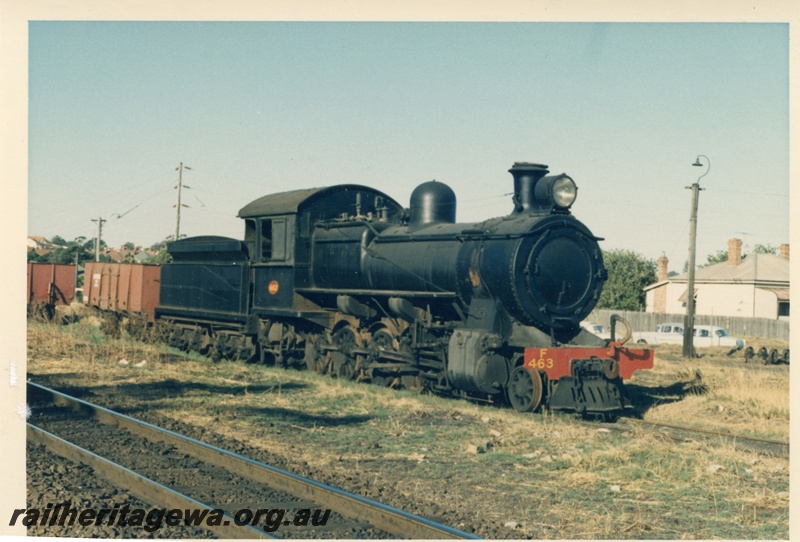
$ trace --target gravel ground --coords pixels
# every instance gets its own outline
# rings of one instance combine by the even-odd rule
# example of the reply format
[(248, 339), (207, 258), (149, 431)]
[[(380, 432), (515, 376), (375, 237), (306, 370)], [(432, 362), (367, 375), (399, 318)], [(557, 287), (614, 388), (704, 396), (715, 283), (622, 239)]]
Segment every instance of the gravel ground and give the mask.
[[(126, 504), (132, 509), (143, 509), (149, 511), (153, 507), (122, 491), (95, 474), (90, 467), (64, 459), (48, 451), (44, 446), (27, 443), (27, 490), (28, 508), (46, 509), (50, 503), (54, 508), (60, 504), (65, 503), (79, 511), (87, 509), (97, 510), (112, 509), (118, 504), (121, 510)], [(77, 521), (70, 527), (68, 518), (64, 525), (28, 526), (28, 536), (83, 538), (124, 538), (133, 539), (146, 538), (201, 539), (213, 537), (208, 531), (196, 528), (165, 526), (149, 533), (140, 526), (108, 526), (104, 520), (100, 525), (81, 526)]]
[[(511, 528), (482, 524), (476, 528), (475, 514), (473, 510), (459, 506), (458, 500), (433, 501), (420, 495), (412, 500), (396, 491), (394, 487), (377, 482), (377, 478), (369, 475), (370, 465), (363, 464), (360, 469), (346, 473), (316, 469), (300, 458), (273, 454), (259, 448), (251, 446), (241, 440), (223, 437), (204, 427), (187, 424), (141, 410), (140, 398), (128, 398), (123, 395), (103, 396), (87, 395), (79, 389), (69, 388), (62, 391), (72, 395), (123, 413), (135, 413), (135, 417), (142, 420), (244, 456), (321, 482), (401, 509), (485, 538), (503, 539), (520, 538), (520, 533)], [(47, 377), (40, 377), (36, 380), (45, 385), (52, 384)], [(354, 531), (349, 537), (362, 538), (366, 534)], [(165, 538), (169, 536), (158, 534)]]
[[(325, 526), (316, 529), (311, 526), (295, 527), (289, 523), (300, 509), (307, 509), (314, 513), (324, 514), (323, 507), (315, 503), (302, 501), (283, 491), (257, 484), (185, 454), (173, 446), (147, 440), (114, 426), (99, 424), (89, 417), (66, 408), (33, 404), (32, 422), (50, 432), (160, 483), (172, 488), (214, 508), (221, 509), (230, 514), (243, 509), (286, 510), (282, 523), (275, 524), (276, 515), (266, 515), (257, 525), (269, 531), (272, 536), (295, 538), (387, 538), (389, 534), (344, 518), (335, 513), (329, 513)], [(64, 471), (63, 461), (56, 461), (53, 472)], [(173, 537), (159, 532), (159, 537)], [(100, 508), (111, 507), (109, 503)], [(113, 504), (120, 501), (115, 498)]]

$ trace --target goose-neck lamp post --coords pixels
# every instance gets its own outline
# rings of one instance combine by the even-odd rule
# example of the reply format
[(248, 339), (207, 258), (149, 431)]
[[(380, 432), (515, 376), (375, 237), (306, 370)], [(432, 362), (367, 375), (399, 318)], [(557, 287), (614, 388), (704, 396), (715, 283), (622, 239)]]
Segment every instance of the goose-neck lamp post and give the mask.
[(695, 312), (695, 304), (694, 285), (695, 279), (696, 243), (697, 217), (700, 187), (699, 183), (701, 178), (708, 174), (710, 170), (710, 159), (704, 155), (698, 155), (695, 162), (691, 165), (698, 167), (703, 167), (700, 158), (705, 158), (707, 165), (706, 171), (697, 180), (691, 187), (685, 187), (692, 190), (692, 200), (690, 224), (690, 237), (688, 271), (687, 300), (687, 310), (684, 325), (683, 348), (683, 355), (685, 358), (694, 357), (693, 336)]

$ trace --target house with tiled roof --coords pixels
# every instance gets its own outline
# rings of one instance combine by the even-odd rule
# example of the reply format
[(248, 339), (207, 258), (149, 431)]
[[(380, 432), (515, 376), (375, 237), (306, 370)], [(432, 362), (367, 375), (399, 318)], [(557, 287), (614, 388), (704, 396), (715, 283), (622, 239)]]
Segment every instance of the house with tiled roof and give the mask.
[[(789, 244), (781, 245), (779, 255), (754, 253), (742, 257), (742, 240), (732, 238), (728, 243), (728, 261), (695, 270), (695, 312), (699, 315), (778, 319), (789, 319), (790, 300), (789, 279)], [(675, 314), (685, 313), (688, 291), (688, 274), (667, 277), (667, 258), (663, 256), (658, 260), (658, 282), (645, 287), (647, 312)]]
[(42, 236), (33, 236), (29, 235), (27, 238), (27, 246), (28, 250), (30, 250), (46, 248), (49, 244), (46, 238)]

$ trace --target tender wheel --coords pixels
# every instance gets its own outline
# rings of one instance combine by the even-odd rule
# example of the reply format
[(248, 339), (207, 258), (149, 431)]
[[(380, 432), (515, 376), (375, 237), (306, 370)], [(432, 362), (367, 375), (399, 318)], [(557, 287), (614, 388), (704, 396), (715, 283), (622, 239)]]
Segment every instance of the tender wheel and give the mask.
[(374, 368), (370, 370), (370, 382), (375, 385), (381, 387), (390, 387), (394, 380), (392, 376), (387, 374), (379, 369)]
[(423, 388), (422, 382), (418, 376), (414, 375), (403, 375), (400, 380), (401, 380), (403, 388), (404, 389), (414, 392), (421, 392)]
[(507, 393), (508, 401), (514, 409), (520, 412), (529, 412), (534, 410), (540, 405), (543, 394), (543, 385), (541, 377), (538, 373), (533, 374), (526, 368), (519, 366), (511, 374), (507, 387)]

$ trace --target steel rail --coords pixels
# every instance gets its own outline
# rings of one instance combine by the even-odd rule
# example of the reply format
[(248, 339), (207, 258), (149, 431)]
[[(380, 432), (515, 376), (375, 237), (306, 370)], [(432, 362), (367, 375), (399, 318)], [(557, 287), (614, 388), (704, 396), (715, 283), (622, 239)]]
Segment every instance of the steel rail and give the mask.
[(685, 440), (685, 435), (693, 436), (707, 441), (716, 438), (720, 438), (730, 442), (735, 448), (748, 450), (767, 455), (772, 455), (789, 458), (790, 452), (790, 442), (751, 436), (740, 435), (707, 429), (695, 428), (658, 422), (645, 421), (638, 419), (628, 418), (625, 422), (620, 421), (613, 423), (593, 422), (578, 420), (572, 420), (578, 424), (596, 428), (600, 427), (621, 433), (629, 432), (635, 427), (650, 432), (662, 435), (676, 441)]
[(655, 432), (660, 428), (691, 434), (698, 434), (708, 438), (719, 437), (732, 441), (734, 446), (739, 445), (743, 447), (754, 451), (763, 452), (765, 448), (771, 447), (778, 451), (776, 455), (783, 457), (789, 457), (790, 447), (790, 442), (753, 436), (738, 435), (724, 431), (720, 431), (682, 426), (660, 422), (654, 422), (642, 420), (629, 420), (629, 423), (643, 427), (648, 427)]
[[(216, 508), (191, 498), (94, 453), (44, 430), (28, 422), (27, 427), (27, 440), (34, 443), (42, 444), (50, 451), (64, 458), (87, 465), (103, 477), (118, 487), (124, 487), (126, 491), (149, 504), (154, 504), (172, 509), (199, 509), (212, 510)], [(238, 525), (231, 515), (224, 513), (220, 525), (192, 525), (191, 527), (208, 530), (222, 538), (247, 539), (273, 539), (278, 538), (248, 525)]]
[(375, 501), (362, 497), (260, 462), (154, 425), (82, 400), (28, 381), (28, 393), (48, 397), (53, 403), (89, 413), (103, 423), (116, 425), (142, 437), (170, 444), (197, 458), (253, 481), (284, 490), (300, 498), (316, 502), (330, 508), (343, 516), (370, 523), (377, 528), (401, 537), (417, 539), (479, 539), (479, 537)]

